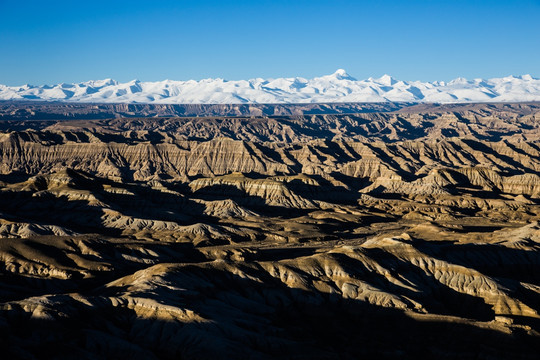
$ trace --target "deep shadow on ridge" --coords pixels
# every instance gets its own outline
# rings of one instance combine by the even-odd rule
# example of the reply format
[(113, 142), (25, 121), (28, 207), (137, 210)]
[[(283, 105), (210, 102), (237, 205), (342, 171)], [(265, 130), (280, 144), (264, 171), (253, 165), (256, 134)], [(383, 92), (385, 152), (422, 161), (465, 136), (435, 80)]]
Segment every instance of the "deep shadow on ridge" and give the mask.
[[(276, 279), (264, 279), (260, 282), (212, 269), (189, 269), (193, 276), (205, 281), (211, 279), (214, 286), (205, 290), (201, 287), (201, 300), (187, 298), (183, 306), (173, 290), (160, 288), (153, 293), (142, 293), (138, 296), (154, 298), (164, 305), (182, 306), (214, 321), (207, 323), (192, 324), (157, 318), (144, 320), (125, 306), (113, 307), (104, 299), (97, 297), (89, 299), (91, 306), (65, 299), (64, 312), (71, 315), (57, 320), (34, 319), (16, 309), (3, 313), (0, 322), (0, 337), (5, 353), (9, 358), (22, 358), (24, 353), (47, 359), (97, 358), (168, 359), (228, 359), (232, 358), (285, 359), (412, 359), (427, 358), (450, 359), (476, 359), (486, 357), (493, 359), (536, 359), (540, 346), (536, 338), (519, 331), (509, 334), (474, 326), (467, 322), (456, 322), (452, 319), (418, 315), (411, 316), (400, 310), (373, 306), (361, 301), (345, 299), (335, 294), (314, 293), (287, 287)], [(247, 300), (251, 306), (233, 305), (236, 297)], [(122, 287), (106, 291), (110, 294), (123, 292)], [(174, 282), (174, 273), (165, 276), (165, 280)]]

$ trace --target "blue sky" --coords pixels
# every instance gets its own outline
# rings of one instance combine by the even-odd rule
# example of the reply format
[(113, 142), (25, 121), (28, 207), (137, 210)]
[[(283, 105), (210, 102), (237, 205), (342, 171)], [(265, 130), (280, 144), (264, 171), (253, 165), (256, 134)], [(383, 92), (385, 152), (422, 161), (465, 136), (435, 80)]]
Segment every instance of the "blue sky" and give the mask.
[(386, 73), (403, 80), (449, 80), (460, 76), (469, 78), (529, 74), (540, 78), (540, 0), (510, 1), (427, 1), (321, 1), (317, 0), (229, 1), (120, 1), (108, 0), (64, 1), (0, 0), (0, 84), (19, 85), (26, 83), (37, 85), (111, 78), (121, 81), (139, 79), (143, 81), (200, 79), (207, 78), (244, 79), (258, 77), (302, 76), (309, 78), (334, 72), (337, 68), (343, 68), (356, 78), (378, 77)]

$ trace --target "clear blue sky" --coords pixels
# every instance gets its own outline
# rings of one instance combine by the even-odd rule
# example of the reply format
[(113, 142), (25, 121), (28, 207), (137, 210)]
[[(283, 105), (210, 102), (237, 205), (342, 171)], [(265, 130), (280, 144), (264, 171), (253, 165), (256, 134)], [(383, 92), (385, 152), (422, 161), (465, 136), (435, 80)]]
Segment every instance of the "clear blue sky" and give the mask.
[(540, 0), (510, 1), (477, 1), (473, 0), (431, 1), (347, 1), (343, 0), (201, 1), (125, 1), (103, 0), (67, 1), (0, 0), (0, 84), (19, 85), (26, 83), (37, 85), (111, 78), (121, 81), (139, 79), (143, 81), (199, 79), (213, 77), (236, 79), (263, 77), (304, 76), (308, 78), (333, 72), (341, 67), (357, 78), (378, 77), (386, 73), (403, 80), (448, 80), (460, 76), (469, 78), (529, 74), (540, 78)]

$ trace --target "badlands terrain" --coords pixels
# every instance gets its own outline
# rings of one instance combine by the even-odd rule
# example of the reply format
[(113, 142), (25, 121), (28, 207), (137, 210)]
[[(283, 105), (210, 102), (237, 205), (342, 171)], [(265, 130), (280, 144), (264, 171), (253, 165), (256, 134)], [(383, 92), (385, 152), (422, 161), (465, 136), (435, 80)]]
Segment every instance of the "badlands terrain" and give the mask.
[(439, 105), (403, 103), (271, 105), (151, 105), (0, 102), (0, 339), (4, 358), (117, 359), (537, 359), (540, 347), (540, 103), (456, 104)]

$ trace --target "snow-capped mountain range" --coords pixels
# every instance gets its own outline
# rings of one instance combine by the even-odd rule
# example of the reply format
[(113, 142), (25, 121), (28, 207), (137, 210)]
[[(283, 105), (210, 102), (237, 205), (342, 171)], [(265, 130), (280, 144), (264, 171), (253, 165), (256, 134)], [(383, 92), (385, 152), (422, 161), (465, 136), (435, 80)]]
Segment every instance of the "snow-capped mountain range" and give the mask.
[(181, 104), (287, 103), (373, 102), (420, 102), (443, 103), (468, 102), (519, 102), (540, 101), (540, 80), (527, 75), (488, 79), (478, 79), (470, 80), (458, 78), (449, 82), (437, 81), (433, 82), (407, 81), (397, 80), (388, 75), (364, 80), (358, 80), (352, 77), (343, 69), (339, 69), (334, 74), (308, 79), (298, 77), (290, 78), (238, 80), (211, 79), (182, 81), (167, 80), (155, 82), (143, 82), (135, 80), (122, 84), (112, 79), (95, 80), (74, 84), (10, 86), (0, 85), (0, 100), (31, 100), (98, 103), (158, 103)]

